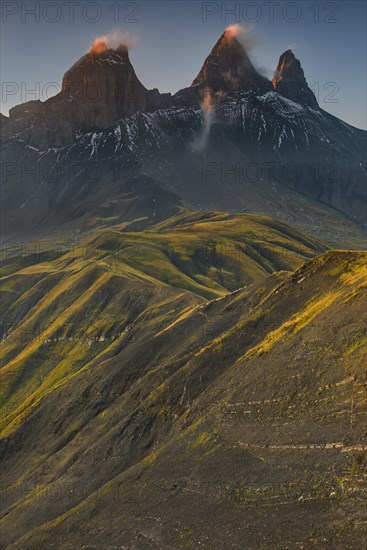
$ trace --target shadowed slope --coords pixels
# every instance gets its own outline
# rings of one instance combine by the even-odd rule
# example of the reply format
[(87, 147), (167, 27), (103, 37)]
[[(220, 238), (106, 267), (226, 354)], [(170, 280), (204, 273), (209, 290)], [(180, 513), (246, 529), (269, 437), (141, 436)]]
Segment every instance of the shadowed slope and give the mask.
[[(48, 548), (57, 541), (65, 548), (87, 545), (124, 545), (130, 548), (183, 548), (200, 546), (204, 548), (239, 548), (245, 539), (248, 548), (314, 545), (318, 547), (357, 548), (364, 532), (363, 483), (366, 474), (365, 393), (366, 253), (329, 252), (307, 263), (293, 273), (279, 272), (258, 283), (215, 300), (194, 306), (190, 299), (175, 312), (169, 305), (159, 305), (148, 322), (142, 315), (130, 334), (117, 342), (113, 353), (98, 357), (46, 395), (14, 430), (10, 425), (1, 446), (6, 490), (2, 523), (5, 544), (19, 540), (11, 548)], [(27, 499), (21, 497), (27, 486)]]

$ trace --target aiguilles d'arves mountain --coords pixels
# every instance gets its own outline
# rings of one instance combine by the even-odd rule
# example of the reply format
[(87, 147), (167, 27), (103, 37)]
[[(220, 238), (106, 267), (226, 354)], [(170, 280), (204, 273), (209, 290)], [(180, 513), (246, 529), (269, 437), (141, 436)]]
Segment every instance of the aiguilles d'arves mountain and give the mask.
[[(366, 543), (367, 413), (367, 372), (366, 133), (324, 111), (310, 87), (300, 61), (291, 47), (281, 54), (272, 79), (259, 74), (241, 40), (241, 29), (234, 24), (224, 30), (191, 85), (172, 94), (146, 88), (136, 74), (125, 42), (112, 47), (102, 38), (63, 75), (61, 91), (45, 101), (31, 100), (12, 107), (1, 119), (1, 293), (1, 548), (5, 550), (99, 549), (156, 550), (363, 549)], [(157, 83), (164, 68), (156, 64)]]

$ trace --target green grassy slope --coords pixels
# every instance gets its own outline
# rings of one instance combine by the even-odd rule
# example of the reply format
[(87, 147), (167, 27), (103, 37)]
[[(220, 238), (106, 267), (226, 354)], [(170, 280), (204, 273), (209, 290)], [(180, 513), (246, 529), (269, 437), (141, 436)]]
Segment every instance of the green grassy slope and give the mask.
[[(284, 225), (266, 218), (217, 214), (188, 213), (175, 217), (149, 231), (125, 233), (117, 228), (92, 233), (71, 248), (49, 247), (46, 254), (31, 255), (31, 244), (19, 260), (17, 249), (11, 250), (3, 263), (2, 292), (2, 318), (4, 339), (1, 352), (2, 363), (0, 396), (6, 410), (1, 419), (1, 425), (22, 419), (46, 393), (81, 369), (113, 355), (117, 349), (141, 332), (140, 326), (144, 323), (144, 330), (155, 333), (171, 323), (179, 313), (188, 311), (206, 299), (221, 297), (231, 290), (262, 279), (279, 268), (291, 269), (324, 249), (323, 245)], [(140, 327), (134, 332), (135, 325)]]
[(365, 529), (366, 431), (366, 319), (367, 253), (357, 252), (328, 252), (302, 264), (323, 246), (266, 217), (193, 214), (181, 214), (143, 233), (123, 233), (117, 228), (88, 235), (73, 253), (25, 267), (8, 261), (2, 282), (6, 315), (13, 327), (3, 341), (2, 394), (3, 409), (0, 454), (3, 463), (1, 525), (3, 548), (160, 548), (303, 548), (358, 548)]

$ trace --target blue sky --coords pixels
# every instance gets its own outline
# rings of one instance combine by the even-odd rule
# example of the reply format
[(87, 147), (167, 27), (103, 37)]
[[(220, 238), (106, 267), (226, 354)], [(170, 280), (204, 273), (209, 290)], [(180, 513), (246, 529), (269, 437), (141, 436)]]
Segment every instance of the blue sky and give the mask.
[(247, 27), (253, 46), (249, 55), (261, 72), (270, 78), (282, 52), (290, 46), (301, 61), (309, 85), (317, 92), (321, 107), (356, 127), (366, 129), (366, 4), (363, 0), (331, 1), (304, 0), (295, 2), (276, 0), (218, 2), (145, 0), (136, 2), (107, 0), (102, 2), (82, 1), (3, 1), (1, 5), (1, 111), (6, 114), (12, 106), (31, 99), (46, 99), (59, 89), (64, 72), (79, 58), (89, 50), (94, 38), (115, 30), (128, 35), (137, 42), (129, 53), (138, 77), (147, 88), (157, 87), (163, 92), (174, 92), (190, 84), (198, 72), (205, 58), (227, 25), (237, 22)]

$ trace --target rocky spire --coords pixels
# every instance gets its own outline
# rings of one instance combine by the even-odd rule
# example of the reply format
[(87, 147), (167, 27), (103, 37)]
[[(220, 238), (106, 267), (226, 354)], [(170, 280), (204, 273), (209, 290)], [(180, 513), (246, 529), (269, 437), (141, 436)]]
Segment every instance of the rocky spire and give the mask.
[(205, 61), (203, 66), (198, 75), (193, 82), (192, 87), (199, 84), (209, 86), (213, 91), (217, 92), (248, 91), (252, 90), (264, 93), (272, 89), (271, 82), (258, 73), (251, 62), (247, 53), (242, 45), (230, 31), (226, 30), (222, 35)]
[(309, 106), (316, 109), (318, 108), (318, 104), (315, 95), (309, 87), (305, 78), (304, 73), (299, 60), (295, 56), (291, 50), (286, 50), (280, 57), (279, 62), (272, 81), (273, 86), (276, 92), (300, 104)]
[(115, 50), (111, 49), (92, 50), (73, 65), (64, 75), (62, 86), (62, 94), (72, 103), (76, 104), (75, 116), (80, 117), (81, 127), (88, 121), (97, 127), (103, 128), (115, 122), (120, 118), (130, 116), (139, 110), (145, 111), (148, 101), (148, 92), (138, 79), (129, 58), (127, 46), (122, 45)]

